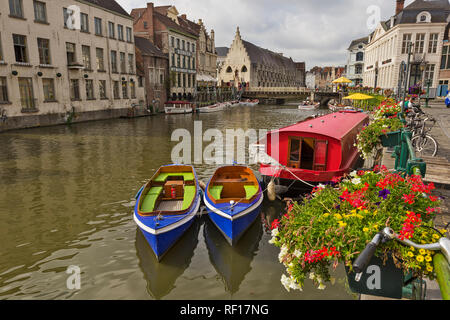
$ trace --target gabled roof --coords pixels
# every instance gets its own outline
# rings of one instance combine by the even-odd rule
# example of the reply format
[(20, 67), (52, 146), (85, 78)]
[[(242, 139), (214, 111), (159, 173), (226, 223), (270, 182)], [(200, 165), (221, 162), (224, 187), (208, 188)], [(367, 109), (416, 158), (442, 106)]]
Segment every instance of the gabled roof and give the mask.
[(168, 55), (163, 53), (160, 49), (147, 39), (142, 37), (139, 37), (135, 36), (135, 45), (140, 51), (142, 55), (147, 55), (151, 56), (164, 58), (168, 59)]
[(361, 43), (367, 44), (368, 42), (368, 36), (365, 37), (361, 38), (360, 38), (352, 41), (348, 49), (348, 50), (352, 48), (354, 46)]
[(268, 65), (276, 65), (283, 68), (295, 68), (293, 60), (285, 57), (280, 54), (271, 51), (267, 49), (264, 49), (253, 44), (247, 41), (242, 40), (245, 48), (249, 56), (251, 63), (263, 64)]
[[(196, 33), (186, 24), (188, 23), (181, 23), (180, 25), (178, 24), (168, 17), (155, 11), (154, 14), (155, 18), (156, 18), (163, 24), (168, 28), (170, 28), (176, 31), (178, 31), (182, 33), (186, 33), (191, 35), (195, 37), (198, 37), (198, 33)], [(178, 18), (178, 21), (185, 21), (180, 18)]]
[(132, 17), (114, 0), (84, 0), (84, 1), (101, 7), (127, 17)]
[[(418, 14), (424, 11), (430, 12), (431, 16), (431, 23), (445, 23), (450, 13), (450, 5), (448, 0), (416, 0), (402, 10), (395, 18), (394, 25), (410, 23), (416, 23)], [(390, 25), (390, 20), (385, 22), (389, 29)]]
[(219, 57), (223, 57), (227, 56), (228, 52), (229, 52), (229, 48), (227, 47), (217, 47), (215, 48), (217, 53), (217, 54)]

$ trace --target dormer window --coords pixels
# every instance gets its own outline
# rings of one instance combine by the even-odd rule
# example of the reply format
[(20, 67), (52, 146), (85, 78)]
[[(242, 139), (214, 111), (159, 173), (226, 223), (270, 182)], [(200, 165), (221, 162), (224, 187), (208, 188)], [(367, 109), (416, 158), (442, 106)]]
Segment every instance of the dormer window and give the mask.
[(429, 12), (425, 11), (418, 14), (416, 22), (419, 23), (430, 23), (431, 21), (431, 14)]

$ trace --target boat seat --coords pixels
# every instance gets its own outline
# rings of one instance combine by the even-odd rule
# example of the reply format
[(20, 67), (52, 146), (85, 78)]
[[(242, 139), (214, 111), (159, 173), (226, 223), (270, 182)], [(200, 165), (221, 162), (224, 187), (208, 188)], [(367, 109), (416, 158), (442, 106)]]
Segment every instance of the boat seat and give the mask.
[(194, 174), (191, 172), (182, 172), (180, 173), (162, 173), (153, 181), (158, 182), (165, 182), (168, 177), (180, 176), (183, 177), (184, 181), (193, 181), (194, 179)]
[(217, 186), (210, 186), (209, 188), (209, 192), (214, 199), (219, 200), (221, 199), (221, 193), (224, 187), (219, 185)]
[(253, 196), (257, 194), (259, 190), (258, 186), (252, 185), (244, 185), (245, 190), (246, 194), (246, 198), (247, 200), (252, 198)]
[(185, 186), (184, 189), (184, 196), (182, 209), (183, 211), (188, 209), (192, 203), (196, 195), (196, 186)]
[(141, 206), (141, 211), (144, 212), (153, 212), (156, 204), (156, 202), (163, 189), (162, 187), (152, 187), (144, 198), (144, 199)]

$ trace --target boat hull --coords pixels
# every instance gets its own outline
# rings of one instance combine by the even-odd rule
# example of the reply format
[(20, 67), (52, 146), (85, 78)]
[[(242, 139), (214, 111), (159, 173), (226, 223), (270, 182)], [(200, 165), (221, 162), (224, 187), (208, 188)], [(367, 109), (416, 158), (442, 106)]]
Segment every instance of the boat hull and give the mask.
[(207, 107), (199, 108), (198, 111), (200, 113), (209, 113), (223, 111), (225, 108), (225, 106), (221, 105), (222, 106), (211, 107)]
[(193, 112), (191, 108), (186, 109), (176, 108), (165, 108), (165, 113), (168, 114), (188, 114)]
[(208, 197), (205, 192), (204, 201), (208, 215), (211, 220), (221, 232), (230, 245), (235, 245), (259, 215), (261, 211), (261, 206), (263, 199), (263, 195), (260, 194), (256, 201), (240, 211), (239, 213), (233, 216), (216, 206), (214, 204)]
[[(201, 200), (200, 194), (197, 194), (194, 204), (191, 210), (182, 217), (178, 219), (174, 219), (172, 223), (166, 224), (160, 228), (155, 226), (152, 220), (157, 217), (146, 218), (142, 217), (135, 211), (134, 216), (134, 220), (141, 230), (144, 236), (151, 247), (159, 262), (163, 257), (185, 232), (187, 231), (194, 221), (200, 206)], [(163, 219), (170, 219), (170, 217), (163, 217)]]

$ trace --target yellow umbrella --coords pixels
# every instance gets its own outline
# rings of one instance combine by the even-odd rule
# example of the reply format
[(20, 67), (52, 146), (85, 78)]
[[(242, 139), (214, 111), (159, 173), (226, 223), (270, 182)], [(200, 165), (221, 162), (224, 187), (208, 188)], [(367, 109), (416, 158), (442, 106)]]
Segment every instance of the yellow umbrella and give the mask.
[(351, 83), (353, 82), (345, 77), (341, 77), (337, 79), (332, 82), (332, 83), (336, 84)]
[(356, 93), (349, 96), (343, 98), (343, 99), (356, 100), (366, 100), (373, 99), (373, 97), (371, 96), (359, 93)]

